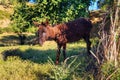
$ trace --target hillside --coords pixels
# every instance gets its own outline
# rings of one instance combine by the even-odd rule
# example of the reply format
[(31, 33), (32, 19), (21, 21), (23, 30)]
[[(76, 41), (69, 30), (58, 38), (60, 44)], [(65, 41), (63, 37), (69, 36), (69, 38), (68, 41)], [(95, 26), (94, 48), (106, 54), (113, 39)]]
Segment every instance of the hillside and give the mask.
[(13, 8), (11, 6), (7, 7), (2, 5), (0, 5), (0, 27), (8, 27), (8, 26), (10, 22), (10, 16), (13, 12)]

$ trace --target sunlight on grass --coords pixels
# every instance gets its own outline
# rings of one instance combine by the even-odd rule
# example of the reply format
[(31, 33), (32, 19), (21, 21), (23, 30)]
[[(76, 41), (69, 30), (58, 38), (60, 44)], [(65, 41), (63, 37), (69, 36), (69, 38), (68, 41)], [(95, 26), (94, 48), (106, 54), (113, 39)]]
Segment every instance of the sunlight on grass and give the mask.
[[(36, 45), (34, 46), (25, 45), (21, 46), (12, 46), (0, 47), (0, 53), (6, 50), (19, 49), (18, 53), (19, 52), (21, 52), (23, 55), (22, 59), (23, 58), (27, 58), (25, 59), (30, 58), (31, 58), (31, 59), (35, 57), (37, 61), (38, 60), (41, 60), (43, 62), (45, 57), (46, 60), (48, 57), (48, 56), (52, 58), (54, 60), (55, 60), (57, 47), (56, 43), (53, 41), (46, 41), (43, 46)], [(81, 42), (67, 44), (67, 49), (66, 53), (67, 51), (67, 56), (76, 55), (74, 54), (84, 53), (86, 50), (86, 45), (83, 41), (79, 41)], [(63, 57), (61, 53), (61, 59), (59, 60), (63, 60)]]
[[(13, 80), (46, 80), (50, 79), (54, 76), (52, 71), (52, 73), (51, 74), (51, 70), (53, 70), (53, 64), (51, 64), (47, 61), (49, 60), (48, 57), (50, 57), (53, 62), (55, 62), (56, 52), (57, 46), (55, 42), (53, 41), (46, 41), (43, 46), (36, 45), (34, 46), (25, 45), (21, 46), (12, 46), (0, 47), (0, 69), (1, 73), (0, 74), (0, 78), (3, 80), (8, 80), (6, 79)], [(86, 50), (86, 44), (82, 39), (81, 41), (74, 43), (67, 44), (67, 55), (68, 57), (73, 55), (77, 55), (81, 53), (84, 54)], [(54, 67), (58, 67), (57, 71), (59, 69), (65, 70), (63, 69), (65, 68), (61, 65), (62, 66), (55, 66), (54, 64)], [(6, 61), (3, 61), (3, 57), (4, 55), (8, 55)], [(61, 53), (60, 63), (62, 63), (63, 59), (63, 57)], [(77, 61), (85, 61), (83, 60), (86, 58), (82, 57), (84, 58), (80, 58), (77, 59), (81, 59)], [(70, 76), (65, 73), (64, 74), (65, 74), (67, 78)], [(6, 49), (9, 53), (5, 54)], [(70, 62), (74, 59), (72, 59), (68, 62)], [(80, 78), (76, 76), (76, 78), (77, 78), (79, 79)], [(75, 64), (78, 64), (76, 61)], [(64, 77), (64, 75), (63, 76), (60, 77)], [(76, 75), (72, 76), (73, 77)], [(81, 62), (83, 63), (85, 62)], [(70, 69), (69, 71), (71, 71)]]
[(48, 75), (50, 70), (51, 70), (51, 65), (49, 64), (38, 64), (28, 61), (24, 61), (18, 58), (19, 57), (13, 57), (15, 58), (10, 58), (5, 62), (1, 60), (0, 61), (0, 72), (1, 70), (0, 75), (0, 79), (3, 80), (37, 80), (42, 79), (42, 80), (48, 77), (46, 76)]

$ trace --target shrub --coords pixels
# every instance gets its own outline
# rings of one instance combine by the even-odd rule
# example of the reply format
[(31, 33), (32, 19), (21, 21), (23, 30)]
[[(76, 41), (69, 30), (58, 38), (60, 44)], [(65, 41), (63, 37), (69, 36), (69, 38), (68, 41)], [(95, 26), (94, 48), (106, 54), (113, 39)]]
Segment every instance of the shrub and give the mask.
[(120, 68), (116, 68), (114, 65), (114, 64), (115, 63), (107, 62), (103, 64), (101, 68), (101, 73), (103, 76), (102, 75), (103, 79), (108, 80), (120, 80)]
[[(52, 66), (53, 64), (50, 77), (55, 80), (74, 80), (78, 78), (76, 77), (75, 77), (77, 72), (75, 72), (80, 64), (80, 63), (75, 64), (77, 63), (75, 63), (77, 59), (77, 57), (76, 57), (68, 64), (65, 63), (67, 62), (63, 63), (61, 64), (63, 65), (58, 65), (56, 66), (53, 61), (49, 58), (49, 62)], [(80, 78), (79, 77), (79, 79), (80, 79)]]

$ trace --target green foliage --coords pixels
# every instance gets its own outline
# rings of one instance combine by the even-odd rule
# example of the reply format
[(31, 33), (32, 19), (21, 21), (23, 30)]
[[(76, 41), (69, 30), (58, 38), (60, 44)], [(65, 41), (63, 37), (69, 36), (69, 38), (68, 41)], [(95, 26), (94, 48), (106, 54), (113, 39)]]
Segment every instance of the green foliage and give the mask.
[(66, 22), (70, 20), (72, 20), (78, 18), (82, 16), (83, 17), (87, 17), (88, 15), (88, 14), (87, 10), (90, 4), (90, 0), (86, 1), (82, 0), (56, 0), (58, 1), (54, 0), (50, 1), (51, 0), (38, 0), (37, 3), (33, 4), (27, 4), (23, 1), (22, 3), (18, 3), (18, 4), (14, 9), (14, 14), (12, 15), (12, 19), (14, 27), (14, 30), (17, 32), (27, 32), (28, 28), (30, 28), (32, 24), (32, 22), (33, 20), (41, 22), (46, 21), (44, 20), (49, 19), (51, 24), (54, 24), (62, 22)]
[(0, 26), (0, 34), (5, 33), (9, 33), (14, 32), (14, 31), (12, 27), (8, 27), (2, 28)]
[(109, 10), (107, 9), (113, 8), (115, 0), (99, 0), (99, 3), (98, 5), (101, 9), (105, 10)]
[(16, 7), (13, 17), (12, 15), (13, 24), (13, 28), (15, 32), (27, 32), (27, 29), (30, 27), (29, 20), (27, 22), (26, 17), (26, 15), (27, 11), (26, 13), (27, 5), (25, 4), (20, 4), (17, 6)]
[(37, 28), (35, 27), (30, 27), (26, 30), (28, 31), (26, 32), (35, 33)]
[(52, 66), (53, 64), (53, 67), (51, 73), (51, 78), (55, 80), (72, 80), (76, 79), (76, 78), (72, 76), (77, 76), (75, 75), (75, 71), (77, 71), (78, 67), (80, 64), (81, 63), (74, 63), (77, 61), (77, 57), (75, 57), (69, 64), (63, 63), (61, 64), (63, 65), (56, 66), (52, 60), (50, 59), (52, 58), (49, 58), (49, 62)]
[(110, 63), (104, 63), (102, 66), (102, 71), (105, 77), (109, 76), (115, 69), (114, 64), (113, 65), (110, 61)]
[(0, 10), (0, 20), (8, 18), (7, 19), (11, 18), (10, 17), (10, 13), (6, 12), (7, 11)]
[[(51, 23), (55, 23), (66, 22), (70, 20), (72, 20), (78, 18), (82, 16), (83, 17), (87, 17), (88, 15), (87, 11), (86, 11), (90, 4), (90, 0), (86, 1), (82, 0), (75, 0), (77, 1), (71, 0), (56, 0), (58, 1), (54, 0), (51, 1), (43, 0), (44, 1), (38, 0), (38, 2), (35, 6), (35, 13), (40, 15), (38, 16), (37, 15), (37, 19), (39, 17), (41, 21), (42, 19), (43, 21), (47, 18), (50, 19)], [(36, 20), (36, 16), (35, 18)]]
[(120, 68), (119, 67), (117, 68), (113, 65), (115, 64), (111, 62), (107, 62), (103, 64), (101, 68), (102, 73), (100, 74), (102, 74), (104, 79), (107, 79), (111, 74), (110, 80), (120, 80)]

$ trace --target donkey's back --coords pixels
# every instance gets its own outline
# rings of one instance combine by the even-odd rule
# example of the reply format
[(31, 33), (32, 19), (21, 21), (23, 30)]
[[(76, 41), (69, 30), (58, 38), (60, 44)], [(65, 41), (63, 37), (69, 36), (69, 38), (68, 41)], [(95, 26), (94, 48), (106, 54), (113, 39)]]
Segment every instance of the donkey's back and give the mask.
[(63, 30), (62, 34), (63, 32), (67, 35), (66, 36), (68, 42), (72, 42), (82, 39), (80, 38), (85, 38), (90, 36), (90, 32), (92, 28), (92, 25), (90, 20), (84, 18), (81, 18), (77, 19), (73, 21), (71, 21), (67, 23), (63, 24), (62, 28), (63, 26)]

